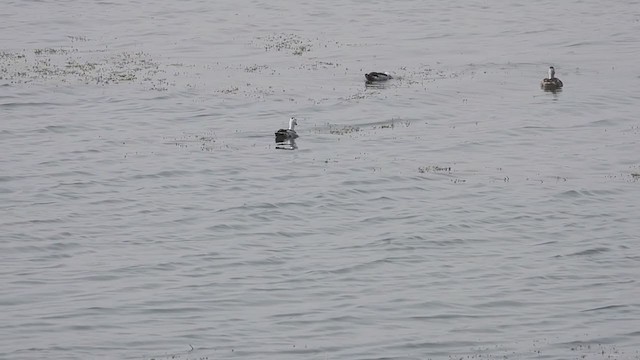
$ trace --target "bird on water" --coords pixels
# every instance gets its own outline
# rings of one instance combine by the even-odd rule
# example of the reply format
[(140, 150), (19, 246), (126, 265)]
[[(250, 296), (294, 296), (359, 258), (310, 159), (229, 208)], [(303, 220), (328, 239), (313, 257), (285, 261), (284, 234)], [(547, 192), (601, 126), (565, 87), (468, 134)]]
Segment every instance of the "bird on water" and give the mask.
[(295, 126), (297, 125), (297, 120), (295, 117), (291, 117), (289, 121), (289, 125), (288, 129), (280, 129), (276, 132), (275, 133), (275, 138), (277, 143), (283, 142), (287, 140), (292, 140), (298, 138), (298, 135), (295, 130)]
[(559, 79), (555, 77), (555, 70), (553, 66), (550, 66), (548, 72), (548, 78), (546, 78), (542, 79), (541, 84), (541, 88), (545, 89), (546, 90), (555, 90), (563, 87), (563, 82)]
[(388, 72), (371, 72), (364, 75), (367, 81), (368, 82), (379, 82), (386, 81), (393, 78), (392, 77)]

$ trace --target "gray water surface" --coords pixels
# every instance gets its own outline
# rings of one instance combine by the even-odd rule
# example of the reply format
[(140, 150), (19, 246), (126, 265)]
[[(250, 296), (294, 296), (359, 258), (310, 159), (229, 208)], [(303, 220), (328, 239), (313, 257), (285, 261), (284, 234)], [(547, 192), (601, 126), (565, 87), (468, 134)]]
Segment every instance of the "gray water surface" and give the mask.
[[(375, 2), (149, 1), (78, 2), (18, 0), (2, 5), (0, 32), (0, 358), (5, 359), (629, 359), (640, 359), (640, 250), (638, 246), (640, 186), (640, 69), (640, 11), (637, 2), (416, 1)], [(299, 118), (297, 150), (277, 150), (272, 132), (286, 125), (290, 116)], [(553, 94), (538, 87), (551, 64), (566, 86)], [(389, 71), (395, 78), (380, 86), (364, 86), (364, 72)]]

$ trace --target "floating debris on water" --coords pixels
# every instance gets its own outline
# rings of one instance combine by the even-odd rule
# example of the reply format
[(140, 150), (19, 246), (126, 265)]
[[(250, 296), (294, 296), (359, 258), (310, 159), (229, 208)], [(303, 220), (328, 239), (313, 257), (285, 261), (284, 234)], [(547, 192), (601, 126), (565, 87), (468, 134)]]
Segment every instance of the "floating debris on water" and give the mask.
[(45, 54), (52, 55), (62, 55), (67, 54), (71, 51), (76, 51), (77, 53), (77, 49), (72, 49), (70, 50), (62, 48), (57, 49), (51, 48), (46, 48), (42, 49), (35, 49), (34, 52), (35, 55), (41, 55)]
[(361, 131), (360, 127), (354, 126), (345, 126), (329, 125), (329, 133), (332, 134), (343, 135)]
[[(179, 138), (172, 138), (164, 137), (165, 144), (175, 144), (175, 146), (181, 149), (187, 149), (198, 148), (202, 151), (206, 151), (210, 152), (215, 150), (214, 144), (217, 143), (217, 138), (214, 132), (209, 131), (204, 134), (185, 134)], [(220, 145), (219, 148), (225, 147), (224, 145)]]
[(354, 125), (341, 125), (328, 123), (320, 126), (315, 126), (315, 133), (328, 133), (334, 135), (345, 135), (362, 132), (366, 130), (389, 129), (393, 129), (397, 126), (409, 127), (412, 123), (407, 120), (402, 120), (398, 118), (393, 118), (390, 120)]
[(395, 128), (396, 124), (401, 125), (399, 126), (409, 127), (411, 124), (411, 122), (407, 120), (408, 121), (404, 121), (397, 119), (393, 119), (389, 122), (385, 122), (381, 124), (373, 126), (373, 129), (379, 128), (382, 129), (391, 129)]
[(67, 38), (68, 38), (72, 41), (71, 42), (83, 41), (82, 42), (90, 41), (89, 40), (87, 37), (83, 36), (74, 36), (68, 35)]
[(230, 88), (218, 90), (217, 92), (224, 94), (234, 94), (238, 92), (239, 90), (239, 88), (237, 87), (230, 87)]
[(55, 85), (84, 84), (96, 84), (102, 86), (125, 83), (131, 83), (141, 85), (150, 90), (166, 91), (173, 84), (168, 81), (165, 75), (166, 71), (163, 66), (152, 58), (150, 54), (140, 51), (125, 51), (110, 54), (102, 50), (81, 50), (75, 47), (50, 47), (28, 50), (14, 51), (0, 50), (0, 80), (14, 85), (32, 83), (50, 83)]
[[(300, 35), (280, 33), (278, 34), (272, 34), (262, 37), (258, 37), (259, 42), (263, 42), (262, 47), (264, 47), (265, 51), (290, 51), (291, 54), (299, 56), (306, 52), (311, 51), (312, 47), (311, 40), (302, 38)], [(258, 45), (255, 42), (254, 45)]]
[(258, 72), (262, 72), (260, 71), (270, 68), (266, 65), (250, 65), (252, 66), (248, 66), (244, 67), (244, 71), (249, 73)]
[(444, 172), (449, 173), (453, 172), (451, 167), (444, 167), (436, 165), (431, 165), (429, 166), (418, 167), (418, 172), (421, 173), (440, 173)]

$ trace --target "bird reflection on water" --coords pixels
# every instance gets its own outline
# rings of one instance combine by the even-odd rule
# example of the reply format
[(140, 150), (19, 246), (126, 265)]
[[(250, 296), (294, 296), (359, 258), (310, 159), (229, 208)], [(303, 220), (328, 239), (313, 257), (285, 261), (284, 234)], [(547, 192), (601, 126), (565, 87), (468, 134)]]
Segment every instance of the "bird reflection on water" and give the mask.
[(295, 138), (291, 138), (280, 142), (276, 141), (276, 147), (274, 148), (281, 150), (294, 150), (298, 149)]
[(382, 82), (375, 82), (365, 81), (365, 89), (370, 88), (374, 88), (381, 89), (386, 87), (386, 83)]

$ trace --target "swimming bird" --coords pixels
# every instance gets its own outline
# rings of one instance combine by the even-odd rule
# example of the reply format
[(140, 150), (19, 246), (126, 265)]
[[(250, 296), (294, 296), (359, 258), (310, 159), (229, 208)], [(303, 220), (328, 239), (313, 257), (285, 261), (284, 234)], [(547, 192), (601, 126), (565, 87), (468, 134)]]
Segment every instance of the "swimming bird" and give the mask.
[(377, 82), (386, 81), (393, 78), (392, 77), (388, 72), (381, 73), (383, 72), (371, 72), (364, 75), (367, 81), (368, 82)]
[(276, 132), (275, 133), (275, 139), (276, 143), (285, 142), (283, 141), (294, 139), (298, 137), (298, 135), (294, 129), (297, 124), (297, 120), (295, 117), (291, 117), (289, 121), (289, 128), (287, 129), (280, 129)]
[(555, 90), (563, 87), (563, 84), (561, 80), (555, 77), (555, 70), (553, 66), (551, 66), (548, 71), (549, 77), (547, 78), (542, 79), (541, 84), (541, 88), (545, 89), (546, 90)]

